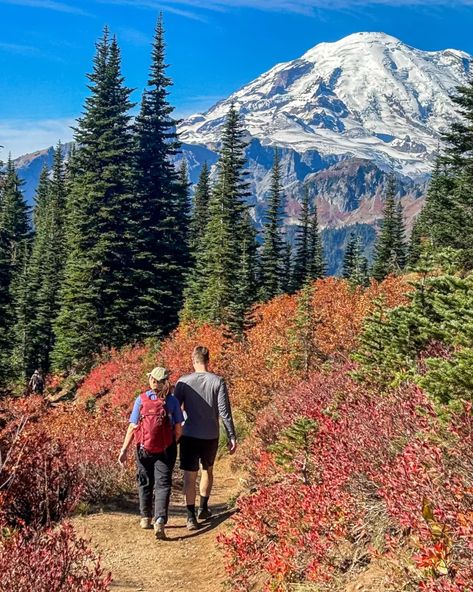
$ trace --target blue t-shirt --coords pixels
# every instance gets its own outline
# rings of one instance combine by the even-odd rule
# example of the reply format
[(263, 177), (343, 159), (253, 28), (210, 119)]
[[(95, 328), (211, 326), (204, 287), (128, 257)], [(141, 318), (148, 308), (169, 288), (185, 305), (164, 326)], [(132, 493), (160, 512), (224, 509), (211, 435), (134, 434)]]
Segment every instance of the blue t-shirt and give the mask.
[[(172, 394), (171, 394), (166, 397), (165, 404), (169, 417), (173, 425), (182, 423), (184, 419), (182, 411), (178, 401)], [(140, 410), (142, 405), (141, 400), (141, 395), (136, 398), (132, 412), (129, 419), (129, 423), (138, 424), (140, 416)], [(159, 396), (152, 390), (147, 390), (146, 395), (152, 400), (156, 400)]]

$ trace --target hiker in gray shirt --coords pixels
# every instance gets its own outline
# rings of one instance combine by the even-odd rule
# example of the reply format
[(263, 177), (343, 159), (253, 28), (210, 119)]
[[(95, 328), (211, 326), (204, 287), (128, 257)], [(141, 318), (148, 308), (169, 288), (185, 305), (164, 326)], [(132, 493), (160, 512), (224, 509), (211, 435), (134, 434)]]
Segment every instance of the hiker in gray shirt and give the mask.
[[(175, 387), (174, 395), (181, 405), (187, 416), (180, 441), (180, 465), (184, 473), (184, 486), (187, 509), (187, 529), (196, 530), (199, 526), (197, 519), (206, 520), (212, 515), (208, 503), (213, 483), (213, 467), (217, 453), (219, 436), (219, 416), (222, 420), (228, 437), (230, 454), (234, 453), (237, 447), (236, 436), (227, 389), (224, 379), (208, 371), (209, 353), (207, 347), (199, 346), (193, 350), (192, 359), (195, 372), (180, 378)], [(200, 463), (203, 468), (200, 483), (200, 501), (197, 517), (195, 508), (196, 488), (196, 481)]]

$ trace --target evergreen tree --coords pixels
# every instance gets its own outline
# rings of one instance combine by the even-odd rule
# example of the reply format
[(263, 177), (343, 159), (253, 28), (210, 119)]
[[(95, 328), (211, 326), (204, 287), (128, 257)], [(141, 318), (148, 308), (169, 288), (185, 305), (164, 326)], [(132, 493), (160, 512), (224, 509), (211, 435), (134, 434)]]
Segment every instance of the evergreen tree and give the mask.
[(461, 249), (461, 241), (462, 231), (460, 231), (462, 220), (461, 212), (455, 202), (455, 183), (453, 175), (449, 172), (447, 164), (439, 157), (436, 162), (429, 186), (424, 207), (419, 217), (425, 232), (427, 240), (426, 249), (432, 253), (448, 247)]
[(257, 273), (258, 264), (257, 253), (257, 243), (256, 239), (257, 233), (248, 210), (244, 210), (240, 233), (241, 238), (240, 247), (240, 264), (237, 271), (234, 298), (229, 308), (230, 313), (227, 322), (228, 326), (234, 334), (241, 334), (244, 329), (251, 325), (252, 321), (251, 318), (247, 318), (247, 313), (256, 301), (258, 292)]
[(53, 357), (56, 367), (64, 369), (81, 363), (87, 365), (93, 355), (104, 347), (121, 346), (129, 341), (134, 329), (130, 312), (133, 307), (134, 284), (130, 274), (132, 241), (135, 236), (132, 220), (136, 213), (132, 206), (132, 168), (133, 140), (130, 130), (130, 89), (124, 86), (119, 48), (115, 39), (110, 39), (106, 28), (104, 34), (97, 44), (92, 73), (88, 75), (90, 95), (86, 100), (84, 112), (75, 129), (75, 138), (78, 148), (73, 158), (72, 174), (69, 183), (67, 230), (67, 259), (61, 291), (61, 310), (55, 325), (56, 342)]
[(206, 161), (202, 166), (195, 192), (193, 202), (192, 212), (190, 224), (190, 239), (189, 241), (194, 260), (200, 243), (205, 231), (209, 215), (208, 209), (211, 194), (210, 171)]
[(367, 259), (364, 257), (363, 252), (361, 238), (352, 233), (349, 238), (345, 251), (343, 266), (343, 277), (348, 280), (353, 284), (363, 286), (367, 284), (368, 274), (368, 266)]
[(30, 375), (35, 368), (40, 368), (46, 374), (50, 368), (50, 356), (54, 343), (53, 323), (59, 312), (59, 295), (64, 276), (64, 267), (66, 256), (65, 231), (66, 215), (66, 181), (63, 148), (60, 142), (54, 151), (54, 161), (51, 181), (48, 180), (47, 172), (43, 170), (38, 188), (34, 212), (35, 234), (28, 275), (29, 279), (30, 292), (28, 308), (30, 317), (28, 321), (28, 339), (30, 346), (26, 361), (25, 375)]
[(405, 268), (407, 261), (407, 246), (406, 241), (403, 208), (400, 200), (399, 200), (396, 207), (395, 224), (395, 239), (394, 243), (395, 247), (395, 253), (397, 264), (401, 270)]
[(11, 269), (9, 251), (9, 243), (8, 238), (4, 229), (0, 227), (0, 394), (6, 385), (9, 375), (11, 345), (9, 331), (12, 324), (11, 309), (11, 297), (9, 288), (11, 279)]
[(342, 277), (346, 279), (351, 278), (353, 272), (354, 264), (354, 258), (356, 241), (357, 237), (354, 233), (351, 233), (346, 244), (343, 262), (343, 266)]
[(452, 99), (456, 104), (460, 120), (452, 123), (444, 137), (446, 145), (443, 155), (437, 159), (422, 215), (426, 240), (425, 247), (433, 256), (445, 249), (455, 249), (462, 268), (473, 269), (473, 248), (471, 240), (473, 233), (473, 158), (472, 154), (473, 138), (473, 127), (471, 123), (473, 116), (473, 81), (469, 81), (467, 84), (458, 88)]
[(292, 362), (295, 368), (303, 371), (305, 378), (307, 378), (316, 361), (326, 361), (326, 355), (321, 352), (317, 346), (316, 341), (316, 332), (319, 321), (315, 313), (314, 306), (314, 299), (316, 288), (316, 284), (311, 280), (307, 280), (297, 295), (297, 307), (293, 325), (289, 332), (289, 336), (292, 352)]
[(156, 336), (165, 334), (176, 325), (181, 304), (185, 273), (189, 263), (187, 242), (184, 235), (188, 227), (188, 207), (183, 212), (183, 193), (178, 174), (171, 159), (178, 153), (179, 145), (175, 129), (177, 121), (172, 118), (173, 108), (168, 102), (169, 88), (172, 82), (166, 73), (164, 31), (162, 14), (157, 23), (152, 52), (152, 61), (148, 85), (142, 97), (141, 108), (135, 127), (137, 142), (136, 173), (136, 190), (139, 203), (139, 223), (136, 229), (134, 279), (138, 295), (137, 304), (133, 312), (138, 328), (138, 337)]
[(12, 302), (14, 323), (11, 331), (12, 353), (11, 363), (12, 375), (12, 382), (19, 383), (25, 386), (29, 375), (28, 361), (30, 356), (31, 348), (31, 343), (29, 330), (30, 326), (31, 312), (31, 289), (29, 283), (29, 262), (31, 251), (31, 239), (26, 239), (22, 241), (18, 250), (18, 260), (12, 275), (10, 289)]
[(422, 253), (422, 237), (424, 234), (424, 228), (421, 214), (415, 220), (413, 226), (410, 238), (408, 250), (407, 262), (410, 268), (415, 268), (419, 261), (421, 257)]
[(5, 283), (1, 286), (0, 302), (5, 316), (1, 322), (3, 335), (0, 341), (0, 357), (4, 367), (0, 373), (3, 377), (3, 382), (14, 379), (14, 363), (13, 354), (20, 340), (24, 341), (23, 337), (16, 329), (17, 325), (22, 321), (25, 309), (24, 296), (27, 286), (24, 280), (25, 267), (28, 263), (30, 235), (28, 216), (28, 208), (21, 189), (22, 183), (18, 176), (11, 157), (9, 157), (2, 185), (0, 204), (0, 265), (2, 278)]
[(361, 367), (360, 377), (384, 385), (398, 385), (407, 381), (417, 383), (438, 401), (445, 403), (457, 400), (472, 400), (473, 384), (472, 362), (473, 358), (472, 338), (473, 334), (473, 275), (467, 273), (464, 278), (457, 275), (436, 275), (430, 278), (425, 273), (421, 280), (414, 284), (415, 290), (409, 294), (410, 303), (388, 310), (384, 302), (378, 302), (375, 312), (366, 323), (360, 339), (361, 344), (355, 357)]
[(292, 290), (296, 291), (300, 289), (306, 280), (308, 273), (310, 250), (310, 221), (309, 198), (308, 188), (305, 186), (301, 206), (301, 210), (295, 243), (296, 250), (292, 280)]
[(292, 247), (290, 242), (286, 239), (284, 243), (283, 250), (283, 269), (281, 287), (281, 291), (284, 293), (290, 293), (292, 285)]
[(309, 225), (309, 234), (308, 265), (306, 279), (310, 279), (312, 280), (319, 279), (325, 276), (326, 272), (326, 268), (321, 237), (319, 230), (316, 204), (314, 204), (314, 209), (311, 215)]
[(395, 178), (391, 175), (389, 180), (383, 213), (383, 218), (381, 226), (381, 230), (375, 245), (375, 252), (372, 273), (373, 277), (380, 281), (390, 274), (397, 274), (404, 268), (406, 260), (404, 237), (404, 228), (402, 218), (402, 210), (400, 204), (396, 205), (395, 197), (396, 195)]
[(10, 261), (14, 267), (19, 256), (23, 240), (28, 237), (29, 232), (28, 209), (26, 202), (21, 189), (23, 183), (19, 178), (10, 155), (8, 160), (3, 182), (2, 197), (0, 201), (0, 228), (4, 228), (5, 236), (7, 241)]
[(229, 110), (223, 134), (219, 160), (217, 168), (217, 178), (209, 205), (209, 219), (203, 241), (204, 249), (201, 263), (205, 286), (201, 294), (197, 296), (198, 303), (191, 302), (195, 295), (189, 294), (191, 301), (185, 304), (190, 310), (198, 308), (198, 319), (219, 324), (236, 324), (235, 314), (241, 314), (242, 296), (246, 290), (241, 284), (242, 280), (241, 266), (243, 256), (251, 251), (245, 242), (248, 229), (247, 219), (244, 214), (246, 209), (245, 199), (248, 195), (248, 184), (246, 180), (243, 132), (234, 104)]
[(203, 292), (206, 286), (206, 279), (204, 265), (205, 246), (204, 239), (209, 218), (209, 203), (211, 195), (210, 175), (210, 171), (206, 161), (202, 167), (201, 171), (194, 195), (189, 234), (189, 241), (191, 265), (187, 275), (184, 293), (184, 307), (181, 313), (181, 319), (191, 319), (199, 317), (201, 306), (200, 296)]
[(282, 209), (281, 182), (280, 161), (279, 153), (276, 147), (274, 154), (274, 158), (269, 203), (263, 227), (263, 246), (261, 251), (260, 296), (262, 300), (268, 300), (281, 293), (281, 289), (283, 266), (283, 241), (281, 233), (282, 219), (283, 214)]

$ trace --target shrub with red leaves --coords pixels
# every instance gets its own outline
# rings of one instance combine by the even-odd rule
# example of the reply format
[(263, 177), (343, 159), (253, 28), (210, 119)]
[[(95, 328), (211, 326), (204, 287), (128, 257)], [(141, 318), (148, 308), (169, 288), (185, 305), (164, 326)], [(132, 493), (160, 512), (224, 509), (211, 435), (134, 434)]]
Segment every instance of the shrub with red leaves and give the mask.
[(81, 484), (77, 465), (73, 464), (69, 458), (65, 447), (59, 442), (50, 437), (45, 430), (26, 427), (10, 445), (0, 470), (0, 518), (2, 522), (15, 526), (26, 524), (37, 527), (48, 525), (67, 517), (77, 504), (81, 491)]
[(0, 432), (0, 520), (8, 525), (17, 526), (25, 524), (40, 527), (59, 521), (70, 514), (77, 502), (81, 493), (81, 483), (77, 466), (70, 458), (66, 447), (48, 433), (48, 424), (47, 407), (39, 398), (9, 400), (0, 410), (3, 426)]
[(439, 421), (426, 397), (418, 387), (410, 386), (385, 394), (368, 391), (349, 377), (348, 368), (339, 368), (329, 374), (317, 374), (290, 393), (281, 396), (259, 417), (256, 427), (256, 443), (250, 454), (250, 471), (256, 493), (240, 499), (234, 532), (221, 538), (227, 553), (229, 573), (235, 590), (246, 591), (257, 585), (266, 591), (285, 590), (288, 583), (317, 582), (320, 586), (339, 581), (347, 572), (351, 577), (373, 561), (388, 560), (392, 565), (402, 547), (410, 549), (408, 569), (399, 562), (398, 581), (388, 590), (398, 590), (402, 585), (421, 586), (430, 592), (441, 590), (464, 591), (463, 583), (472, 579), (473, 477), (462, 457), (465, 445), (471, 451), (471, 416), (468, 411), (458, 418), (455, 429), (446, 427)]
[(100, 564), (99, 558), (89, 548), (86, 541), (78, 537), (70, 524), (64, 523), (60, 528), (37, 531), (24, 529), (0, 541), (0, 558), (1, 590), (7, 592), (71, 592), (108, 592), (112, 575), (105, 573)]

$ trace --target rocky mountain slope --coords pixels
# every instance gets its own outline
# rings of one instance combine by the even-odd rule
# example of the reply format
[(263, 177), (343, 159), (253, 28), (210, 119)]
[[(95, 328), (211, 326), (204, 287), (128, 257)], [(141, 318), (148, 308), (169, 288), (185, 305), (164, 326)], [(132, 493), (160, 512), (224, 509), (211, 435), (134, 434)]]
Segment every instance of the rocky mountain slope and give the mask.
[[(381, 33), (357, 33), (333, 43), (321, 43), (296, 60), (277, 65), (204, 113), (188, 117), (179, 126), (183, 157), (187, 160), (192, 181), (196, 183), (203, 161), (213, 165), (217, 161), (220, 135), (230, 105), (234, 103), (240, 112), (248, 140), (247, 157), (252, 189), (255, 220), (260, 223), (264, 214), (275, 147), (280, 148), (287, 216), (285, 221), (290, 237), (294, 232), (303, 185), (307, 185), (312, 199), (317, 203), (321, 225), (325, 228), (326, 244), (341, 253), (340, 237), (347, 237), (351, 228), (373, 228), (380, 219), (383, 195), (388, 174), (392, 172), (397, 176), (399, 193), (404, 205), (408, 229), (421, 207), (432, 163), (441, 143), (441, 134), (457, 116), (450, 96), (456, 87), (465, 83), (473, 72), (472, 56), (459, 50), (423, 51), (411, 47), (391, 36)], [(25, 193), (31, 200), (42, 165), (51, 160), (51, 149), (17, 159), (21, 174), (26, 180)], [(332, 272), (339, 269), (341, 259), (338, 255), (330, 266)], [(368, 252), (375, 232), (365, 231)]]

